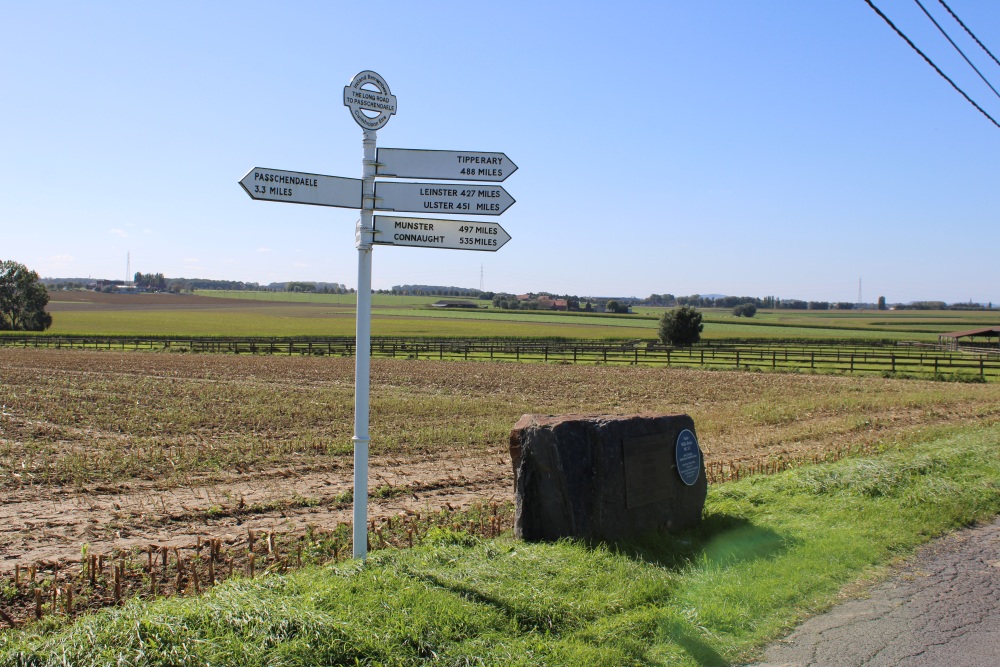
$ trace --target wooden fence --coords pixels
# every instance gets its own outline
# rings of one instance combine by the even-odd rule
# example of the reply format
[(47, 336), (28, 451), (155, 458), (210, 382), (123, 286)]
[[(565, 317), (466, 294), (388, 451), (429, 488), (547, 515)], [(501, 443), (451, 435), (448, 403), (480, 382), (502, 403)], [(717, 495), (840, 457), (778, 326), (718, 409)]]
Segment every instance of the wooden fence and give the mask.
[[(515, 362), (668, 366), (853, 374), (875, 373), (905, 376), (992, 380), (1000, 379), (1000, 355), (983, 352), (970, 353), (929, 346), (884, 343), (869, 345), (847, 344), (802, 344), (709, 342), (686, 348), (674, 348), (647, 341), (540, 341), (496, 339), (412, 339), (395, 337), (371, 339), (372, 357), (450, 360), (486, 360)], [(354, 337), (308, 338), (215, 338), (52, 336), (0, 336), (0, 346), (35, 348), (117, 350), (169, 350), (202, 353), (354, 356)]]

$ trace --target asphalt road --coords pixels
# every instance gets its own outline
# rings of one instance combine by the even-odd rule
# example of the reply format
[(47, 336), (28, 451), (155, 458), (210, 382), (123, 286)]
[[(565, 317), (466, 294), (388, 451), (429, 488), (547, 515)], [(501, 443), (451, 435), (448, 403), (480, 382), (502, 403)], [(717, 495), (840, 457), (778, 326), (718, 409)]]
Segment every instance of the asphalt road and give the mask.
[(846, 667), (927, 666), (995, 667), (1000, 664), (1000, 522), (999, 518), (994, 523), (960, 531), (927, 545), (891, 578), (871, 589), (865, 597), (840, 604), (828, 612), (807, 621), (788, 636), (767, 649), (764, 661), (757, 667), (828, 666)]

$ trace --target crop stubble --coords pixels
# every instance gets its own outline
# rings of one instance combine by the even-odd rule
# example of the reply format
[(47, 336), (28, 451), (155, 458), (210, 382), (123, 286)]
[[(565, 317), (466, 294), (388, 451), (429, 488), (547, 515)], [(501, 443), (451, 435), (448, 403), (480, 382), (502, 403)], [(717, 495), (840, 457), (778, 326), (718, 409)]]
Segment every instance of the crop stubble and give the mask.
[[(158, 545), (186, 545), (199, 537), (237, 540), (249, 529), (292, 534), (309, 526), (330, 529), (350, 518), (349, 493), (352, 481), (353, 359), (0, 349), (0, 575), (39, 560), (66, 562), (78, 557), (85, 542), (93, 553)], [(523, 413), (589, 413), (686, 412), (694, 418), (708, 464), (721, 473), (727, 466), (786, 465), (856, 448), (911, 442), (928, 430), (996, 420), (1000, 412), (1000, 384), (955, 384), (819, 375), (719, 372), (683, 369), (464, 362), (377, 360), (372, 364), (372, 517), (381, 518), (409, 512), (468, 507), (477, 501), (510, 500), (512, 479), (506, 441), (510, 428)]]

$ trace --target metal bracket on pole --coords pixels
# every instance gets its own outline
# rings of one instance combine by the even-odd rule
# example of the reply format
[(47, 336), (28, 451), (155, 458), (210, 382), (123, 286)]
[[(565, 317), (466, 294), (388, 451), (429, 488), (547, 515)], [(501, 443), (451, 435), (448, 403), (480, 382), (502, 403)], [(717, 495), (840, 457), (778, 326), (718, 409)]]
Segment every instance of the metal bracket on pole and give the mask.
[(374, 237), (374, 230), (365, 228), (363, 228), (360, 220), (356, 224), (355, 245), (357, 249), (366, 251), (371, 250)]

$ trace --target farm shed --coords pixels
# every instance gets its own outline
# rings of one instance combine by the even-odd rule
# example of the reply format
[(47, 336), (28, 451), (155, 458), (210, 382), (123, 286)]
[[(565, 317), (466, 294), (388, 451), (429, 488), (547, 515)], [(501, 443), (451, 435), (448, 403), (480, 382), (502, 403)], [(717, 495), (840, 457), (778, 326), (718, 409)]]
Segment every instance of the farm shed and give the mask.
[(443, 299), (431, 304), (431, 306), (439, 308), (470, 308), (475, 309), (480, 307), (477, 303), (472, 301)]
[[(959, 349), (962, 347), (960, 339), (968, 338), (971, 346), (977, 349), (981, 349), (985, 347), (994, 347), (1000, 351), (1000, 327), (991, 327), (993, 328), (974, 329), (970, 330), (939, 334), (939, 343), (954, 349)], [(987, 338), (986, 345), (978, 345), (975, 338)], [(997, 345), (991, 345), (989, 339), (997, 338)]]

